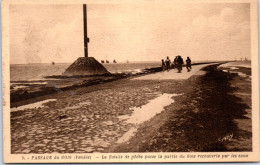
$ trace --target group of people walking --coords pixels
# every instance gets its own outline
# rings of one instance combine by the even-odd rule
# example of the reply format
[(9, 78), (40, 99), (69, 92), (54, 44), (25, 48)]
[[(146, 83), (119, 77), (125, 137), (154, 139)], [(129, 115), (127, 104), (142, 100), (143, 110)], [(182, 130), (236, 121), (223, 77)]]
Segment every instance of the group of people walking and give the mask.
[[(184, 65), (184, 62), (181, 56), (179, 55), (175, 57), (173, 62), (171, 62), (171, 61), (168, 56), (167, 56), (166, 60), (162, 59), (162, 71), (166, 71), (164, 70), (170, 71), (168, 70), (177, 68), (179, 74), (180, 72), (181, 74), (183, 63)], [(188, 72), (190, 72), (191, 68), (191, 59), (188, 57), (187, 56), (186, 63), (186, 67)]]

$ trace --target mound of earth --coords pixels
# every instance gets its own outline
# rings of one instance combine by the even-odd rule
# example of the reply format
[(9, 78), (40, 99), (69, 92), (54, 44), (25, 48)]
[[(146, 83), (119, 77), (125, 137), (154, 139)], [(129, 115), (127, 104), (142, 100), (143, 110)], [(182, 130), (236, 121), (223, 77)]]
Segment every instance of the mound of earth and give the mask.
[(69, 66), (63, 74), (63, 76), (68, 76), (85, 75), (98, 75), (109, 74), (109, 73), (105, 67), (101, 64), (93, 57), (79, 57), (74, 63)]

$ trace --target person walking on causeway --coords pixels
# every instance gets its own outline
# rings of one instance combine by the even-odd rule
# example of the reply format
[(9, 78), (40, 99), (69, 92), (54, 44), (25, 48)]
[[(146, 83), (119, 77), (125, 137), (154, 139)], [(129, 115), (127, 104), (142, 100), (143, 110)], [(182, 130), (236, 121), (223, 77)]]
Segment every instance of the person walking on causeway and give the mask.
[(183, 61), (182, 57), (180, 56), (178, 56), (177, 61), (177, 65), (178, 73), (181, 73), (182, 69), (182, 66), (184, 62)]
[(170, 70), (170, 66), (171, 62), (168, 56), (167, 57), (165, 61), (167, 70), (168, 72)]
[(188, 57), (187, 56), (186, 63), (186, 67), (188, 72), (190, 72), (191, 68), (192, 70), (191, 65), (191, 59)]
[(162, 70), (164, 73), (166, 65), (165, 64), (164, 59), (160, 60), (162, 61)]
[(175, 66), (173, 67), (174, 69), (177, 68), (177, 61), (178, 57), (177, 55), (174, 59), (173, 65)]

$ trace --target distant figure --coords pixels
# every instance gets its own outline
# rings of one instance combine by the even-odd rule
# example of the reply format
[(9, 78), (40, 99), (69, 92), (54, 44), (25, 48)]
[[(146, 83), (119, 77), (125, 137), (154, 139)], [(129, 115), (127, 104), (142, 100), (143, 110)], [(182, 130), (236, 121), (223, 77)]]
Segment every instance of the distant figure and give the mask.
[(166, 65), (166, 63), (165, 65), (164, 59), (160, 60), (162, 61), (162, 70), (164, 73)]
[(177, 68), (177, 61), (178, 57), (177, 55), (174, 59), (173, 65), (175, 66), (172, 68)]
[(113, 63), (117, 63), (116, 60), (113, 60)]
[(104, 60), (101, 60), (101, 63), (104, 63)]
[(178, 56), (177, 59), (177, 65), (178, 73), (181, 73), (182, 69), (182, 66), (184, 62), (183, 61), (182, 57), (180, 56)]
[(191, 65), (191, 59), (188, 57), (187, 56), (186, 63), (186, 67), (188, 72), (190, 72), (191, 68), (192, 70)]
[(55, 62), (52, 62), (52, 65), (55, 65)]
[(171, 62), (168, 56), (167, 57), (165, 61), (167, 70), (168, 72), (170, 70), (170, 66)]
[(106, 63), (109, 63), (108, 59), (107, 61), (106, 59)]

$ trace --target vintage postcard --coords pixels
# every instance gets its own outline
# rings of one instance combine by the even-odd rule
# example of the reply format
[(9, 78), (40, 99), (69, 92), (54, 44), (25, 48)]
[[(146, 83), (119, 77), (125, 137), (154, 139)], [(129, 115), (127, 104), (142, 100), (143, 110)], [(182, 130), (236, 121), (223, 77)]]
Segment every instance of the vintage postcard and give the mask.
[(96, 0), (2, 0), (2, 47), (4, 146), (4, 163), (82, 163), (183, 162), (246, 162), (259, 161), (259, 100), (257, 6), (257, 0)]

